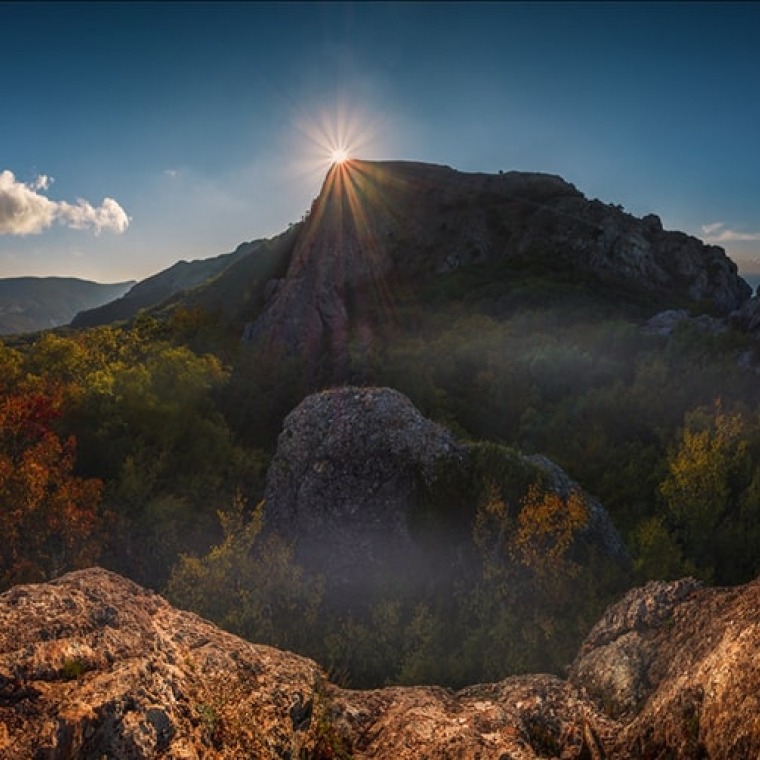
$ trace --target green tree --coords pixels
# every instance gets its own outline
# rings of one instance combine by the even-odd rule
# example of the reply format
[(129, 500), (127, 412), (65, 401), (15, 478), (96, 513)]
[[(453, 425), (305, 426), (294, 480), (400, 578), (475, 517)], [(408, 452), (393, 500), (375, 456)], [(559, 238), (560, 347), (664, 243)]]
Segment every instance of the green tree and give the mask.
[(734, 518), (740, 495), (750, 474), (745, 420), (741, 413), (724, 411), (721, 401), (716, 401), (712, 408), (700, 408), (687, 415), (677, 444), (671, 449), (668, 461), (668, 474), (659, 489), (676, 536), (687, 557), (693, 561), (699, 573), (711, 579), (720, 568), (721, 560), (718, 551), (720, 533)]
[(293, 562), (292, 549), (275, 535), (262, 536), (263, 520), (263, 504), (259, 505), (250, 516), (246, 516), (242, 499), (236, 499), (231, 509), (218, 512), (224, 538), (203, 557), (183, 555), (173, 571), (166, 588), (166, 595), (175, 604), (195, 611), (230, 631), (254, 641), (303, 652), (313, 649), (312, 628), (321, 605), (323, 584), (320, 579), (309, 577)]

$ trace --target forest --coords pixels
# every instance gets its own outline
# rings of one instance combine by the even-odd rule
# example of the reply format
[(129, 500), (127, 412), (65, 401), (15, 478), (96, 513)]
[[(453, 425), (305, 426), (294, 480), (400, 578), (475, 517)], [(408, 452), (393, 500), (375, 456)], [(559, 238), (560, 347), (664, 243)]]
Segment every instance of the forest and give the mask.
[[(393, 584), (354, 604), (336, 604), (322, 578), (296, 565), (288, 541), (266, 531), (261, 505), (267, 471), (285, 415), (310, 392), (328, 385), (295, 358), (271, 353), (239, 340), (239, 330), (200, 308), (176, 307), (164, 314), (143, 313), (127, 324), (81, 330), (62, 329), (6, 339), (0, 346), (0, 588), (57, 577), (68, 570), (96, 564), (117, 571), (243, 636), (312, 656), (340, 683), (357, 687), (399, 683), (437, 683), (454, 686), (530, 671), (562, 672), (604, 607), (635, 583), (690, 575), (712, 584), (737, 584), (760, 574), (760, 411), (756, 345), (748, 334), (735, 330), (710, 331), (687, 319), (668, 335), (651, 334), (640, 327), (649, 304), (589, 296), (589, 289), (550, 285), (531, 273), (505, 291), (488, 272), (458, 272), (399, 308), (399, 331), (351, 354), (350, 384), (390, 386), (407, 395), (422, 413), (473, 445), (479, 469), (473, 474), (444, 473), (427, 495), (426, 520), (432, 528), (455, 512), (457, 529), (466, 534), (467, 556), (413, 591)], [(549, 456), (603, 504), (625, 541), (631, 562), (624, 567), (573, 549), (573, 536), (586, 519), (586, 506), (575, 493), (563, 499), (512, 467), (512, 451)]]

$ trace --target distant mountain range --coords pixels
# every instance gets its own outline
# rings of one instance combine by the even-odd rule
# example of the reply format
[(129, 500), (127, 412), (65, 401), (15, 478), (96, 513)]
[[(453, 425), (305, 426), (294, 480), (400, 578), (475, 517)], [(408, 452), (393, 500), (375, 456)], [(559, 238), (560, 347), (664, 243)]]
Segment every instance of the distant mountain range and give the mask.
[(0, 334), (6, 335), (32, 332), (68, 324), (79, 311), (96, 307), (120, 297), (134, 285), (134, 281), (130, 281), (111, 284), (101, 284), (76, 278), (56, 277), (19, 277), (0, 279)]

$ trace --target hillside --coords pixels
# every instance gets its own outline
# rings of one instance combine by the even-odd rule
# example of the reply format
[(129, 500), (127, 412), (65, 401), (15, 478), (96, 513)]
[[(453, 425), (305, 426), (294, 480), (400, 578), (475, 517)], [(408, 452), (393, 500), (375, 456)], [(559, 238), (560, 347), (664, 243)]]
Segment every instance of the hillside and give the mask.
[(81, 328), (97, 326), (130, 319), (142, 310), (159, 308), (168, 299), (191, 290), (200, 284), (210, 281), (221, 272), (260, 246), (262, 241), (255, 241), (248, 243), (241, 243), (235, 251), (210, 258), (191, 261), (180, 261), (165, 270), (135, 284), (126, 293), (106, 304), (82, 308), (72, 321), (72, 327)]
[(75, 278), (55, 277), (20, 277), (0, 279), (0, 334), (10, 335), (37, 331), (67, 324), (82, 310), (95, 308), (120, 297), (134, 285), (133, 281), (110, 284), (102, 284)]

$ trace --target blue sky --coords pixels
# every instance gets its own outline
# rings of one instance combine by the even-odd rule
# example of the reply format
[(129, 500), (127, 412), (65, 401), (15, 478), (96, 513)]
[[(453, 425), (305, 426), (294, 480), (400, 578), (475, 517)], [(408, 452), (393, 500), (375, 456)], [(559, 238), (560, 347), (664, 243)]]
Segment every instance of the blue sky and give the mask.
[(233, 250), (240, 242), (276, 234), (301, 217), (318, 191), (329, 164), (328, 142), (345, 135), (356, 158), (404, 159), (446, 164), (464, 171), (527, 170), (560, 174), (588, 196), (619, 204), (635, 214), (658, 213), (667, 228), (683, 230), (724, 246), (744, 271), (760, 272), (760, 4), (756, 3), (228, 3), (0, 3), (3, 59), (0, 85), (0, 276), (63, 275), (106, 281), (144, 278), (182, 259), (202, 258)]

